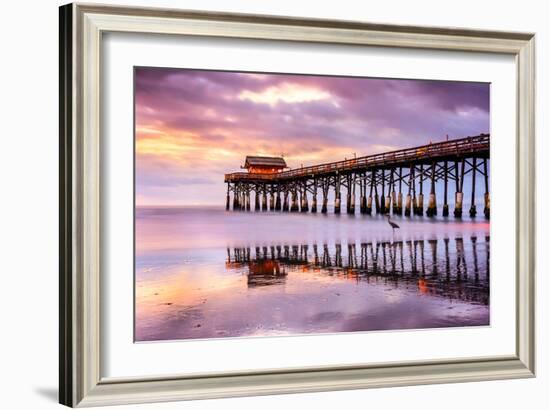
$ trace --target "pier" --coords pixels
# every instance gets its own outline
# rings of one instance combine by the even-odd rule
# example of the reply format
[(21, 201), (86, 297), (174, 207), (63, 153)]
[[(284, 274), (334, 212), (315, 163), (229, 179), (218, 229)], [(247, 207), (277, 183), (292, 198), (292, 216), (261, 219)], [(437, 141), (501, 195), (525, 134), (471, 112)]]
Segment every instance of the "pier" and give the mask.
[[(440, 213), (444, 216), (452, 215), (458, 218), (463, 216), (464, 183), (467, 178), (471, 180), (469, 216), (474, 217), (478, 214), (476, 199), (476, 188), (484, 189), (483, 216), (490, 218), (490, 202), (488, 165), (490, 154), (489, 133), (473, 136), (333, 162), (287, 170), (284, 158), (270, 157), (247, 157), (244, 167), (249, 171), (225, 174), (224, 181), (227, 185), (226, 209), (237, 211), (263, 211), (328, 213), (329, 209), (329, 194), (332, 193), (333, 213), (356, 214), (358, 209), (360, 214), (390, 214), (410, 217), (414, 215), (432, 217)], [(442, 198), (437, 199), (436, 184), (442, 184)], [(476, 178), (481, 178), (482, 186), (476, 186)]]

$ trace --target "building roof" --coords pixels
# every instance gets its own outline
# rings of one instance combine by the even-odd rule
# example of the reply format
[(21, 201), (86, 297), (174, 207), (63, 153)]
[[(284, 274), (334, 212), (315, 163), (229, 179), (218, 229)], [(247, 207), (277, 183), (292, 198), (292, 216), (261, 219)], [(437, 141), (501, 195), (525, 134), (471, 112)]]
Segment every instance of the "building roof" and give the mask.
[(275, 157), (253, 156), (247, 156), (246, 158), (244, 167), (247, 168), (253, 166), (263, 166), (267, 167), (286, 168), (287, 166), (284, 158), (280, 157)]

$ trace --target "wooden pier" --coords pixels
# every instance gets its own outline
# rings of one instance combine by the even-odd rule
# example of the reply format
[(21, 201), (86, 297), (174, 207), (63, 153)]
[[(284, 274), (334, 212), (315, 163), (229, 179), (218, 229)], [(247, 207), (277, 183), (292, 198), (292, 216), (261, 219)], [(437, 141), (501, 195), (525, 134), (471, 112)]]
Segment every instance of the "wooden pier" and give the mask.
[[(476, 194), (476, 179), (479, 175), (483, 180), (484, 197), (483, 212), (487, 219), (490, 215), (490, 203), (488, 163), (490, 155), (489, 133), (480, 135), (434, 143), (421, 146), (295, 169), (284, 170), (284, 159), (280, 168), (266, 172), (240, 172), (225, 174), (224, 180), (227, 184), (226, 209), (249, 211), (314, 212), (328, 213), (329, 192), (333, 193), (333, 213), (340, 214), (344, 208), (348, 214), (356, 214), (356, 203), (361, 214), (425, 215), (429, 217), (436, 216), (440, 208), (442, 216), (449, 216), (449, 194), (454, 190), (453, 216), (459, 217), (463, 215), (464, 181), (470, 177), (471, 196), (469, 214), (472, 218), (477, 215)], [(443, 199), (438, 202), (436, 192), (436, 183), (443, 184)], [(275, 162), (273, 157), (267, 157), (266, 162), (271, 168)], [(260, 164), (262, 157), (248, 157)], [(427, 188), (427, 205), (425, 210), (425, 188)], [(254, 193), (254, 203), (250, 202)]]

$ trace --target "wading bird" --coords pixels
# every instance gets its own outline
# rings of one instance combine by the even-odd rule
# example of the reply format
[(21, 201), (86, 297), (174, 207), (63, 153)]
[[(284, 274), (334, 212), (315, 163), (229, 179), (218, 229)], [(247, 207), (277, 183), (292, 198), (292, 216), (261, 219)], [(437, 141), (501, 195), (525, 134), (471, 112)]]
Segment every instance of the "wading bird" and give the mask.
[(392, 234), (394, 233), (395, 229), (400, 229), (400, 226), (390, 220), (390, 215), (387, 215), (387, 220), (390, 225), (392, 229)]

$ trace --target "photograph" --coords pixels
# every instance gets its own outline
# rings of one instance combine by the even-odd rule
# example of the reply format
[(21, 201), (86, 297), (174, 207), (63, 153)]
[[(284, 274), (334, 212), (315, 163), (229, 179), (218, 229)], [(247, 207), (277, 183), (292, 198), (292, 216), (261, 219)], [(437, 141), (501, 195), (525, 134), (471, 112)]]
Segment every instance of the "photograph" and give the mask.
[(134, 66), (134, 262), (135, 270), (134, 341), (142, 342), (245, 337), (263, 337), (490, 326), (490, 199), (491, 83), (426, 79), (335, 76), (300, 73), (245, 72), (166, 67)]

